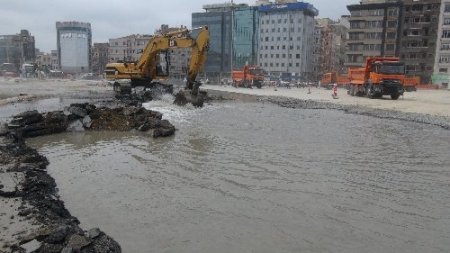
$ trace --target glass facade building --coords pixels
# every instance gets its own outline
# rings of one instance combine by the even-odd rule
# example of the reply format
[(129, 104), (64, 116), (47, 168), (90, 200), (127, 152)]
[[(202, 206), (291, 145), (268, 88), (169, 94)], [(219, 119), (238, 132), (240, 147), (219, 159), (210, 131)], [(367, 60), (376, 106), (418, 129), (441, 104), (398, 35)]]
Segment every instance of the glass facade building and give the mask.
[(231, 48), (231, 20), (232, 14), (231, 10), (225, 9), (222, 11), (217, 11), (201, 13), (192, 13), (192, 27), (194, 28), (204, 26), (208, 26), (210, 34), (210, 39), (207, 60), (203, 71), (209, 76), (218, 76), (224, 73), (230, 73), (231, 65), (231, 54), (230, 56)]
[(243, 7), (234, 9), (233, 22), (233, 69), (242, 69), (246, 64), (253, 65), (257, 65), (258, 36), (258, 20), (259, 16), (257, 7)]

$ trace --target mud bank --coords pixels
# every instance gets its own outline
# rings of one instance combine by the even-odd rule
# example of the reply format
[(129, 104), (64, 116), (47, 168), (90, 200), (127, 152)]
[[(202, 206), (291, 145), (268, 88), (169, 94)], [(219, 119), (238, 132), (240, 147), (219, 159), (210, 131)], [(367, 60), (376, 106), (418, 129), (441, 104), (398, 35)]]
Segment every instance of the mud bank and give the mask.
[(117, 131), (126, 131), (135, 130), (149, 133), (154, 138), (174, 135), (175, 127), (166, 120), (162, 120), (162, 114), (158, 112), (147, 110), (141, 107), (129, 106), (114, 108), (102, 107), (98, 108), (92, 104), (73, 104), (62, 111), (43, 113), (36, 111), (28, 111), (15, 116), (9, 123), (0, 125), (0, 204), (3, 208), (0, 212), (0, 252), (121, 252), (120, 245), (96, 227), (88, 231), (83, 231), (79, 226), (79, 221), (71, 215), (59, 198), (55, 181), (47, 172), (48, 161), (35, 150), (26, 146), (25, 142), (26, 138), (48, 135), (68, 131), (100, 131), (104, 130)]
[(263, 96), (244, 94), (222, 91), (217, 91), (207, 90), (211, 100), (236, 100), (252, 102), (257, 102), (255, 101), (272, 103), (285, 108), (302, 109), (325, 109), (346, 111), (346, 113), (369, 116), (378, 118), (402, 120), (403, 121), (413, 122), (437, 126), (450, 130), (450, 118), (446, 117), (417, 113), (412, 113), (389, 110), (371, 108), (363, 106), (337, 104), (326, 102), (283, 97), (271, 96)]

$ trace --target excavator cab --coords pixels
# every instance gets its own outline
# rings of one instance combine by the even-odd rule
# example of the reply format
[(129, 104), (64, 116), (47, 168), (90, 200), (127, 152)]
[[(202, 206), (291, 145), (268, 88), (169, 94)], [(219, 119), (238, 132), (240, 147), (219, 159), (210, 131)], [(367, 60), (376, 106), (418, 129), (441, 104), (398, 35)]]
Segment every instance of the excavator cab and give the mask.
[(164, 50), (159, 53), (157, 57), (158, 57), (157, 63), (156, 66), (156, 74), (157, 78), (155, 79), (160, 79), (167, 78), (169, 75), (169, 68), (170, 64), (167, 50)]

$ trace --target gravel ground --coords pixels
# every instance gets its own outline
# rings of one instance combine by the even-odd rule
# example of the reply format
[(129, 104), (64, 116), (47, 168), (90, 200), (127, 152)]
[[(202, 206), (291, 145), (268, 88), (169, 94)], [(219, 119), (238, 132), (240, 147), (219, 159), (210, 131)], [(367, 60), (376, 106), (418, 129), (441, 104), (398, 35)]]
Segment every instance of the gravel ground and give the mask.
[(275, 91), (274, 87), (264, 87), (261, 89), (252, 89), (236, 88), (229, 86), (206, 85), (201, 88), (208, 90), (231, 92), (243, 94), (254, 95), (268, 97), (279, 97), (322, 102), (327, 102), (338, 105), (343, 105), (352, 106), (360, 108), (362, 107), (374, 109), (378, 109), (411, 113), (427, 114), (437, 116), (450, 117), (450, 90), (420, 90), (416, 92), (408, 92), (398, 100), (394, 101), (387, 96), (382, 99), (371, 99), (364, 97), (353, 97), (348, 95), (344, 89), (339, 89), (338, 92), (339, 99), (332, 99), (330, 90), (311, 88), (311, 94), (308, 94), (308, 88), (279, 88)]
[[(450, 113), (450, 92), (446, 91), (441, 91), (425, 92), (429, 97), (434, 96), (439, 97), (448, 94), (449, 96), (448, 100), (443, 99), (440, 104), (442, 108), (449, 103), (445, 110), (438, 109), (437, 111), (434, 104), (428, 105), (417, 112), (412, 112), (396, 109), (391, 103), (399, 103), (403, 100), (393, 101), (386, 99), (375, 101), (378, 103), (382, 102), (388, 104), (382, 108), (369, 105), (339, 103), (340, 99), (326, 99), (324, 94), (328, 92), (316, 88), (313, 92), (322, 95), (322, 99), (317, 99), (311, 98), (309, 99), (301, 98), (301, 95), (305, 95), (303, 89), (291, 89), (292, 94), (288, 95), (285, 93), (279, 93), (268, 88), (259, 90), (241, 89), (236, 89), (232, 87), (225, 87), (221, 86), (215, 87), (207, 86), (203, 88), (208, 90), (208, 94), (214, 99), (224, 99), (269, 102), (286, 108), (309, 109), (326, 109), (341, 110), (348, 113), (371, 116), (381, 118), (401, 120), (439, 126), (445, 129), (450, 129)], [(352, 97), (348, 96), (352, 99), (359, 102), (363, 100), (374, 101), (367, 98)], [(423, 113), (424, 110), (438, 112), (434, 114)], [(424, 102), (421, 100), (416, 103), (423, 105)], [(421, 92), (416, 94), (422, 94)]]

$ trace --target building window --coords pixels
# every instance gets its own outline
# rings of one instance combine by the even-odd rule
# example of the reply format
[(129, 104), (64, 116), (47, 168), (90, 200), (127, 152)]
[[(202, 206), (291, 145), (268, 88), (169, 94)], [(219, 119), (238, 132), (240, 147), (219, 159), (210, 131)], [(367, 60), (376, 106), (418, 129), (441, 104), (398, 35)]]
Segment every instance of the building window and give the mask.
[(394, 51), (395, 49), (395, 44), (387, 44), (386, 46), (386, 50), (389, 51)]
[(439, 71), (439, 73), (448, 73), (448, 69), (446, 68), (440, 68)]
[(387, 23), (387, 27), (390, 28), (396, 28), (397, 26), (397, 21), (388, 21)]
[(442, 38), (450, 38), (450, 30), (443, 30)]
[(445, 6), (444, 12), (449, 13), (450, 13), (450, 3), (446, 3)]
[(388, 16), (394, 17), (392, 16), (397, 16), (399, 15), (399, 11), (396, 7), (395, 9), (389, 9), (388, 12)]
[(388, 38), (386, 39), (396, 39), (396, 33), (394, 32), (388, 32), (386, 37)]
[(296, 59), (300, 59), (300, 54), (296, 54)]

